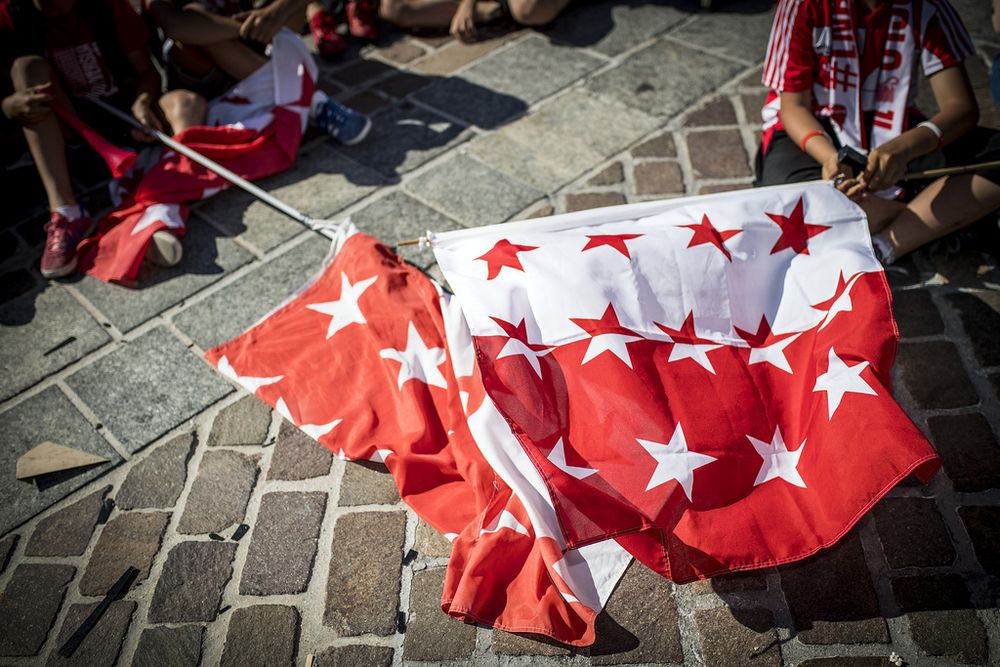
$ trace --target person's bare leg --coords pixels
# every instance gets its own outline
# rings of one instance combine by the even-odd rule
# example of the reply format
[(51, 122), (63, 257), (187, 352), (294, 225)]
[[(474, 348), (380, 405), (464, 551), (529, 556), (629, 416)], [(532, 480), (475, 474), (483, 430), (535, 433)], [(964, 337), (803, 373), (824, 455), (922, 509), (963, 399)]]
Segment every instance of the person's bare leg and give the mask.
[[(459, 4), (457, 0), (382, 0), (379, 4), (379, 18), (403, 28), (437, 28), (446, 29), (450, 27), (452, 19)], [(492, 0), (485, 0), (476, 3), (475, 20), (477, 24), (486, 23), (497, 18), (499, 11), (499, 3)]]
[(184, 130), (204, 123), (207, 107), (205, 100), (198, 94), (185, 90), (174, 90), (163, 95), (159, 101), (160, 107), (174, 134), (180, 133)]
[(240, 81), (251, 75), (268, 61), (266, 57), (258, 53), (239, 40), (230, 40), (224, 42), (202, 45), (202, 49), (206, 52), (209, 58), (223, 71), (233, 79)]
[(892, 200), (887, 200), (877, 196), (870, 195), (859, 203), (860, 207), (865, 211), (868, 220), (869, 232), (875, 234), (883, 230), (893, 219), (899, 215), (906, 206), (903, 202)]
[(544, 26), (552, 22), (564, 9), (569, 4), (569, 0), (509, 0), (509, 7), (512, 18), (519, 24), (529, 26)]
[[(58, 117), (53, 113), (49, 113), (40, 123), (22, 128), (31, 153), (46, 192), (50, 210), (55, 210), (63, 206), (73, 206), (77, 204), (72, 188), (66, 160), (65, 147), (65, 139)], [(68, 108), (72, 108), (68, 98), (55, 79), (51, 66), (42, 58), (37, 56), (27, 56), (16, 59), (11, 70), (11, 77), (14, 88), (18, 91), (47, 83), (51, 83), (51, 92), (59, 102)]]
[(1000, 186), (979, 175), (957, 175), (940, 178), (926, 188), (881, 231), (880, 236), (886, 239), (895, 251), (895, 257), (901, 257), (926, 244), (976, 221), (1000, 208)]

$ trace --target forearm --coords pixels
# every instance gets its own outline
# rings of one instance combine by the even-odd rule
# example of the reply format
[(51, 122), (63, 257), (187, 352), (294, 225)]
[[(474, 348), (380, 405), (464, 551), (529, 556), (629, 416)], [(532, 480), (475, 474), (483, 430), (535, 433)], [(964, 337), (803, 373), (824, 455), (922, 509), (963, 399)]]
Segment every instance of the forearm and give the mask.
[(178, 42), (193, 46), (213, 44), (239, 38), (239, 22), (227, 17), (219, 16), (203, 10), (191, 8), (179, 9), (165, 0), (156, 0), (150, 4), (149, 13), (168, 37)]
[(805, 152), (817, 162), (822, 164), (830, 158), (831, 154), (835, 154), (836, 150), (821, 124), (807, 107), (800, 103), (783, 98), (781, 106), (781, 120), (786, 132), (793, 141), (801, 147), (803, 139), (812, 133), (820, 133), (809, 138), (804, 147)]
[(140, 74), (136, 88), (136, 98), (148, 98), (151, 102), (156, 100), (160, 97), (162, 90), (162, 82), (159, 74), (155, 69), (151, 69)]

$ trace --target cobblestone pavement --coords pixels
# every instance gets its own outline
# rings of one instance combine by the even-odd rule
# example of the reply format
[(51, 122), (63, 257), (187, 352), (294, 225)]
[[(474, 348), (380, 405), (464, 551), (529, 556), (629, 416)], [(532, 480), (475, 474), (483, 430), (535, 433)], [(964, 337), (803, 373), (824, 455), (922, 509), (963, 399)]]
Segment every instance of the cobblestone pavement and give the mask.
[[(875, 508), (839, 546), (796, 565), (677, 587), (636, 565), (630, 568), (600, 619), (597, 644), (586, 652), (460, 623), (442, 615), (438, 606), (449, 545), (405, 508), (384, 469), (341, 462), (210, 369), (199, 357), (204, 350), (238, 333), (293, 290), (316, 268), (327, 242), (234, 191), (194, 207), (183, 265), (175, 270), (143, 270), (138, 291), (83, 279), (46, 285), (35, 271), (41, 235), (30, 170), (4, 178), (20, 188), (21, 221), (1, 230), (0, 428), (4, 477), (0, 494), (0, 664), (301, 665), (313, 653), (319, 665), (384, 665), (405, 663), (526, 664), (886, 665), (891, 651), (913, 664), (1000, 664), (1000, 396), (1000, 269), (981, 244), (941, 245), (904, 262), (891, 276), (902, 342), (895, 375), (898, 398), (944, 458), (944, 471), (927, 487), (905, 483)], [(418, 233), (657, 198), (749, 187), (762, 91), (756, 82), (771, 19), (769, 6), (735, 1), (708, 15), (675, 2), (658, 6), (637, 1), (579, 6), (547, 32), (515, 31), (468, 47), (442, 38), (403, 37), (323, 69), (322, 86), (375, 117), (376, 129), (362, 146), (346, 149), (318, 137), (307, 143), (294, 170), (265, 182), (279, 197), (318, 216), (352, 216), (361, 228), (391, 243)], [(12, 480), (15, 457), (45, 439), (104, 455), (109, 463), (34, 485)], [(110, 607), (70, 661), (55, 653), (129, 565), (140, 571), (130, 592)], [(984, 62), (1000, 45), (989, 32), (988, 2), (957, 2), (982, 51), (972, 73), (986, 110)], [(416, 250), (407, 257), (435, 274), (431, 255)], [(1000, 127), (995, 108), (983, 120)]]

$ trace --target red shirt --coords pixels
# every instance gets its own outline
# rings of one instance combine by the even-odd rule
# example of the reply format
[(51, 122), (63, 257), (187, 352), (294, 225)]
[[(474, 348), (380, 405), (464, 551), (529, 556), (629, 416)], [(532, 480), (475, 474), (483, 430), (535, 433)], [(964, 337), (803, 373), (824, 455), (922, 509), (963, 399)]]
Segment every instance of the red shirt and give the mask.
[[(69, 94), (76, 97), (106, 97), (117, 93), (124, 80), (130, 78), (132, 72), (114, 72), (100, 45), (96, 41), (81, 12), (75, 8), (69, 12), (58, 16), (41, 18), (45, 33), (44, 55), (49, 62), (58, 72), (62, 83)], [(127, 54), (144, 49), (151, 38), (151, 33), (127, 0), (103, 0), (106, 7), (110, 9), (110, 17), (122, 51)], [(11, 39), (2, 33), (15, 30), (9, 13), (7, 1), (3, 0), (0, 4), (0, 39)]]
[[(766, 146), (774, 132), (783, 128), (779, 113), (780, 92), (801, 92), (826, 87), (833, 76), (852, 76), (851, 85), (860, 85), (861, 111), (874, 112), (877, 94), (908, 94), (887, 88), (876, 90), (878, 76), (870, 76), (879, 69), (884, 58), (890, 58), (890, 49), (885, 48), (894, 3), (890, 0), (880, 1), (870, 11), (861, 0), (850, 1), (860, 72), (834, 72), (830, 71), (831, 17), (837, 0), (785, 0), (778, 4), (762, 82), (770, 88), (763, 113)], [(947, 0), (912, 0), (912, 6), (917, 36), (917, 49), (912, 66), (914, 70), (919, 66), (926, 77), (960, 63), (975, 50), (962, 22)], [(910, 107), (917, 91), (915, 70), (907, 101)], [(814, 95), (813, 104), (816, 109), (818, 95)]]

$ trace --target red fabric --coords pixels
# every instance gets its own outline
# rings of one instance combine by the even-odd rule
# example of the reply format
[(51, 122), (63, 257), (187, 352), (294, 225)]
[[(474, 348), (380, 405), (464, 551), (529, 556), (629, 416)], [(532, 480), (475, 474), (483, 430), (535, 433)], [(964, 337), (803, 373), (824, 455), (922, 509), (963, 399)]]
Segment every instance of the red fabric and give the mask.
[[(781, 92), (802, 92), (811, 90), (815, 84), (824, 87), (830, 86), (830, 53), (817, 45), (822, 30), (830, 31), (835, 22), (833, 17), (838, 8), (845, 8), (853, 18), (858, 46), (860, 73), (849, 74), (855, 85), (859, 85), (878, 69), (883, 60), (890, 58), (891, 44), (886, 41), (893, 10), (892, 2), (877, 3), (870, 11), (863, 3), (856, 0), (783, 0), (777, 7), (762, 83), (770, 88), (765, 107), (777, 107), (777, 99)], [(921, 52), (917, 56), (926, 76), (961, 63), (973, 50), (968, 34), (948, 0), (914, 0), (910, 28), (916, 31)], [(784, 129), (779, 116), (776, 121), (765, 126), (762, 144), (765, 151), (775, 131)], [(862, 95), (862, 112), (873, 112), (874, 105), (871, 97)], [(820, 110), (813, 97), (814, 112)], [(906, 95), (907, 91), (899, 90), (898, 94)]]
[[(441, 604), (445, 612), (457, 618), (513, 631), (540, 633), (579, 646), (593, 644), (596, 612), (580, 603), (567, 602), (568, 586), (547, 566), (565, 558), (560, 547), (552, 538), (537, 538), (522, 504), (484, 459), (472, 436), (462, 405), (472, 414), (482, 403), (484, 392), (478, 376), (456, 378), (453, 365), (443, 352), (447, 345), (438, 291), (427, 277), (370, 236), (353, 234), (318, 278), (293, 299), (244, 334), (205, 353), (209, 362), (273, 407), (340, 458), (384, 461), (404, 500), (423, 519), (454, 542)], [(400, 384), (402, 364), (384, 351), (405, 349), (414, 334), (425, 347), (441, 351), (436, 369), (441, 377), (409, 377)], [(363, 322), (347, 319), (333, 326), (328, 304), (346, 299), (345, 287), (354, 291)]]

